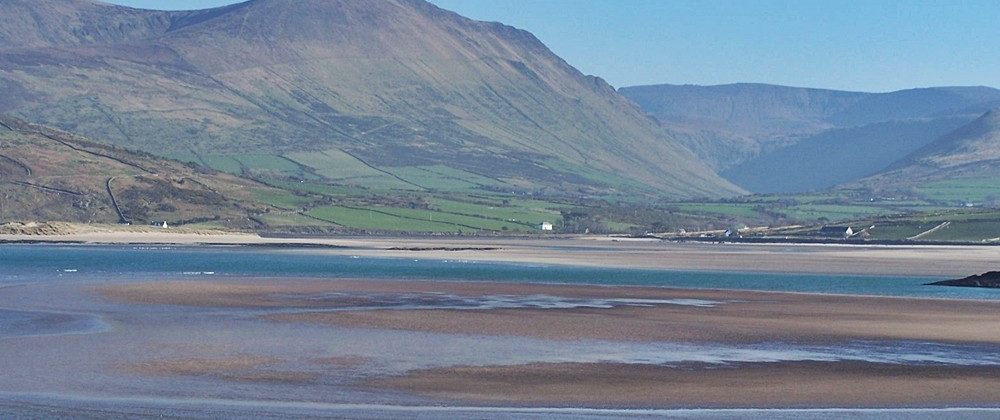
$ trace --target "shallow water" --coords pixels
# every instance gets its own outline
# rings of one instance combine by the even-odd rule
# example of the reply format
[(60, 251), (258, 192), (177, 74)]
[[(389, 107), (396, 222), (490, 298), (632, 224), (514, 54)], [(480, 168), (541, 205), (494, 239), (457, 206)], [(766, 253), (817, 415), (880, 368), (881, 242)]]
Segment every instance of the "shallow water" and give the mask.
[(31, 337), (82, 334), (90, 334), (108, 331), (110, 327), (97, 316), (92, 314), (80, 314), (38, 311), (24, 311), (0, 309), (0, 340), (17, 337)]
[(924, 277), (819, 275), (790, 274), (698, 272), (589, 268), (562, 266), (472, 262), (458, 259), (444, 260), (365, 258), (329, 254), (317, 249), (296, 250), (225, 247), (74, 246), (34, 245), (0, 245), (0, 284), (34, 281), (40, 276), (49, 279), (184, 277), (318, 277), (449, 280), (468, 281), (525, 282), (701, 288), (937, 298), (988, 300), (1000, 300), (1000, 290), (930, 286), (923, 285), (941, 278)]
[[(628, 343), (593, 340), (569, 341), (351, 328), (263, 321), (260, 315), (302, 310), (294, 307), (272, 309), (208, 308), (129, 304), (107, 301), (94, 294), (94, 286), (171, 279), (239, 281), (243, 277), (307, 277), (383, 279), (416, 279), (672, 286), (983, 299), (1000, 299), (994, 291), (920, 286), (927, 278), (731, 274), (599, 269), (553, 266), (358, 258), (328, 255), (321, 252), (230, 248), (71, 246), (0, 246), (0, 399), (0, 412), (20, 417), (41, 417), (93, 413), (93, 417), (170, 414), (188, 417), (287, 417), (312, 416), (460, 418), (477, 417), (536, 417), (601, 418), (621, 416), (801, 418), (830, 416), (829, 411), (695, 410), (647, 410), (523, 409), (478, 407), (432, 407), (442, 402), (407, 394), (357, 387), (359, 381), (418, 369), (470, 365), (498, 365), (543, 362), (609, 362), (674, 365), (696, 363), (726, 366), (742, 363), (792, 361), (861, 361), (910, 365), (1000, 366), (1000, 354), (995, 346), (901, 341), (856, 341), (825, 345), (768, 342), (745, 345), (674, 343)], [(580, 299), (546, 295), (465, 297), (438, 293), (375, 294), (349, 296), (368, 303), (328, 310), (462, 309), (470, 311), (510, 308), (550, 309), (672, 305), (707, 308), (728, 302), (691, 299)], [(249, 356), (269, 360), (261, 370), (275, 379), (232, 379), (247, 372), (210, 371), (202, 374), (151, 374), (142, 370), (159, 362), (225, 363)], [(860, 418), (933, 417), (942, 411), (850, 410), (833, 414)], [(338, 300), (344, 294), (272, 295), (290, 302)], [(1000, 412), (981, 409), (947, 412), (949, 416), (975, 418)]]

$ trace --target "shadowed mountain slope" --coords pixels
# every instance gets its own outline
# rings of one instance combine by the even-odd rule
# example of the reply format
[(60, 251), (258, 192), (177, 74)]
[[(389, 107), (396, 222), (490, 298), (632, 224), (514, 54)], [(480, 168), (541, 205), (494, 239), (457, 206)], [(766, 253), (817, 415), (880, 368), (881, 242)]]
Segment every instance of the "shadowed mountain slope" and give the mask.
[(734, 183), (755, 192), (801, 192), (827, 188), (877, 173), (903, 157), (918, 150), (942, 135), (974, 119), (983, 112), (1000, 102), (1000, 90), (986, 87), (950, 87), (915, 89), (886, 93), (847, 92), (754, 84), (737, 84), (718, 86), (681, 86), (665, 85), (624, 88), (620, 91), (659, 120), (664, 130), (680, 140)]
[(964, 118), (939, 118), (935, 119), (886, 122), (851, 128), (830, 129), (800, 140), (793, 145), (775, 150), (727, 170), (721, 173), (730, 179), (737, 179), (747, 189), (764, 193), (790, 193), (822, 190), (877, 173), (899, 158), (913, 152), (965, 122)]
[[(952, 190), (956, 197), (965, 197), (967, 202), (985, 199), (971, 190), (997, 190), (996, 186), (1000, 184), (1000, 109), (995, 109), (986, 113), (976, 120), (942, 136), (929, 144), (897, 162), (885, 171), (859, 181), (859, 184), (875, 189), (891, 191), (929, 185)], [(996, 201), (997, 197), (990, 197), (987, 201)]]
[[(552, 53), (530, 33), (497, 23), (472, 21), (419, 0), (356, 1), (336, 0), (255, 0), (218, 9), (193, 12), (142, 11), (83, 0), (6, 0), (1, 2), (0, 37), (0, 88), (11, 93), (0, 99), (0, 111), (158, 154), (209, 164), (215, 157), (252, 154), (294, 159), (318, 174), (341, 164), (336, 158), (316, 160), (316, 156), (348, 156), (355, 163), (389, 174), (442, 165), (466, 174), (494, 179), (505, 190), (557, 193), (625, 191), (678, 196), (726, 196), (741, 191), (701, 163), (685, 146), (661, 132), (653, 121), (601, 79), (584, 75)], [(347, 182), (344, 177), (327, 177), (326, 182)]]
[(987, 112), (974, 121), (952, 132), (928, 145), (907, 158), (900, 164), (920, 165), (943, 169), (953, 168), (966, 165), (1000, 161), (1000, 107)]

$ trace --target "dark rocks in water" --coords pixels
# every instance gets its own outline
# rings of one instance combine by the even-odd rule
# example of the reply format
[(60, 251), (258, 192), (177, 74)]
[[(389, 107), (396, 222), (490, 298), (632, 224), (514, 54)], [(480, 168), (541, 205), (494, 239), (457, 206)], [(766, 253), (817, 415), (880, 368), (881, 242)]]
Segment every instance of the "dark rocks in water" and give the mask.
[(1000, 271), (993, 271), (979, 275), (975, 275), (961, 279), (940, 281), (939, 282), (929, 283), (926, 285), (944, 286), (967, 287), (994, 288), (1000, 288)]

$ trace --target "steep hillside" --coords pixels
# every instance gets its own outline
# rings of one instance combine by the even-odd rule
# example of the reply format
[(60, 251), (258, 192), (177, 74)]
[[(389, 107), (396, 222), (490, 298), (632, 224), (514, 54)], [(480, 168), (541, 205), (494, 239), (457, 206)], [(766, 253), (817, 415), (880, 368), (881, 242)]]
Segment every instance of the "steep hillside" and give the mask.
[(1000, 161), (1000, 107), (989, 111), (974, 121), (952, 132), (928, 145), (902, 161), (911, 165), (923, 165), (940, 169), (947, 169), (967, 165)]
[(758, 136), (778, 136), (801, 132), (809, 132), (832, 126), (826, 120), (828, 116), (842, 112), (866, 97), (865, 93), (747, 83), (707, 86), (685, 85), (661, 85), (626, 87), (620, 89), (621, 93), (638, 104), (644, 110), (665, 124), (741, 133), (751, 137)]
[(1000, 90), (987, 87), (936, 87), (932, 88), (911, 89), (893, 92), (867, 95), (862, 99), (845, 110), (828, 116), (827, 121), (838, 126), (857, 126), (893, 120), (900, 120), (957, 115), (979, 114), (1000, 103)]
[(862, 180), (857, 183), (868, 188), (899, 193), (900, 191), (942, 201), (993, 205), (1000, 204), (1000, 109), (993, 109), (972, 122), (946, 134), (894, 164), (885, 171)]
[[(659, 120), (664, 130), (680, 140), (734, 183), (755, 192), (799, 192), (826, 187), (880, 171), (893, 162), (920, 148), (944, 133), (974, 119), (981, 113), (1000, 102), (1000, 90), (986, 87), (948, 87), (916, 89), (885, 93), (848, 92), (754, 84), (737, 84), (718, 86), (685, 86), (663, 85), (622, 88), (621, 92)], [(828, 153), (850, 154), (851, 158), (832, 159)], [(841, 162), (841, 166), (831, 166), (829, 162)]]
[(443, 166), (461, 178), (488, 178), (492, 189), (552, 194), (607, 193), (621, 190), (671, 196), (725, 196), (740, 190), (717, 176), (680, 143), (662, 133), (653, 121), (599, 78), (583, 75), (551, 52), (531, 34), (502, 24), (472, 21), (419, 0), (364, 2), (341, 0), (255, 0), (219, 9), (196, 12), (141, 11), (83, 0), (15, 0), (0, 4), (0, 87), (11, 94), (0, 98), (0, 111), (147, 151), (213, 166), (222, 159), (250, 155), (289, 160), (329, 183), (370, 186), (369, 177), (355, 177), (332, 170), (347, 164), (377, 172), (401, 188), (434, 189), (406, 177), (413, 172)]
[(117, 223), (126, 221), (138, 224), (146, 224), (153, 221), (166, 221), (172, 225), (198, 224), (243, 229), (257, 227), (247, 217), (270, 210), (268, 206), (254, 203), (254, 194), (271, 191), (269, 187), (223, 174), (197, 171), (183, 164), (97, 144), (63, 132), (5, 117), (0, 120), (0, 221), (66, 221), (90, 223)]
[(904, 156), (917, 150), (966, 122), (964, 117), (943, 118), (886, 122), (857, 127), (832, 129), (798, 140), (795, 144), (767, 153), (724, 171), (722, 175), (737, 182), (746, 189), (760, 193), (790, 193), (822, 190), (878, 173)]

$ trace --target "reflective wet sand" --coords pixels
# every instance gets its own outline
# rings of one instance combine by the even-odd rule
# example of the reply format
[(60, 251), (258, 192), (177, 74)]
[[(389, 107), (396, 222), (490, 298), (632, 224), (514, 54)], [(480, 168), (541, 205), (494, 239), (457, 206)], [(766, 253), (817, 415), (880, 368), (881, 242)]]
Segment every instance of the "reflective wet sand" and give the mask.
[[(931, 300), (683, 289), (366, 279), (197, 277), (193, 279), (126, 276), (76, 275), (27, 280), (3, 288), (0, 297), (0, 411), (32, 417), (86, 406), (95, 416), (172, 414), (188, 417), (282, 417), (304, 415), (467, 417), (537, 416), (598, 417), (622, 415), (715, 415), (722, 411), (656, 411), (698, 408), (809, 407), (914, 407), (997, 406), (1000, 390), (1000, 302)], [(771, 414), (748, 411), (739, 413), (772, 418)]]
[(602, 363), (527, 364), (514, 366), (460, 367), (416, 371), (402, 377), (372, 380), (369, 386), (399, 388), (438, 398), (500, 404), (580, 405), (614, 407), (655, 407), (667, 402), (674, 406), (711, 408), (726, 407), (852, 407), (949, 406), (959, 403), (969, 405), (993, 405), (1000, 397), (997, 388), (1000, 367), (921, 366), (846, 362), (784, 362), (719, 365), (690, 365), (674, 366)]
[(342, 280), (318, 281), (290, 280), (278, 282), (246, 280), (238, 283), (216, 282), (158, 282), (100, 288), (100, 294), (120, 301), (210, 307), (214, 306), (286, 310), (261, 313), (264, 318), (280, 321), (421, 332), (519, 336), (559, 340), (593, 339), (623, 341), (701, 341), (723, 343), (750, 343), (766, 341), (807, 342), (832, 342), (855, 339), (884, 340), (925, 340), (1000, 344), (1000, 302), (956, 301), (682, 289), (521, 284)]
[(347, 343), (372, 334), (382, 340), (367, 350), (353, 345), (351, 353), (269, 356), (240, 354), (227, 358), (154, 359), (129, 364), (128, 371), (144, 375), (205, 378), (242, 383), (299, 384), (312, 387), (341, 386), (358, 393), (414, 401), (442, 401), (452, 404), (497, 404), (605, 407), (877, 407), (983, 405), (1000, 399), (1000, 357), (995, 352), (1000, 341), (1000, 303), (650, 288), (368, 280), (244, 280), (236, 281), (179, 281), (124, 284), (96, 287), (90, 291), (114, 302), (224, 314), (237, 313), (269, 328), (334, 333)]

